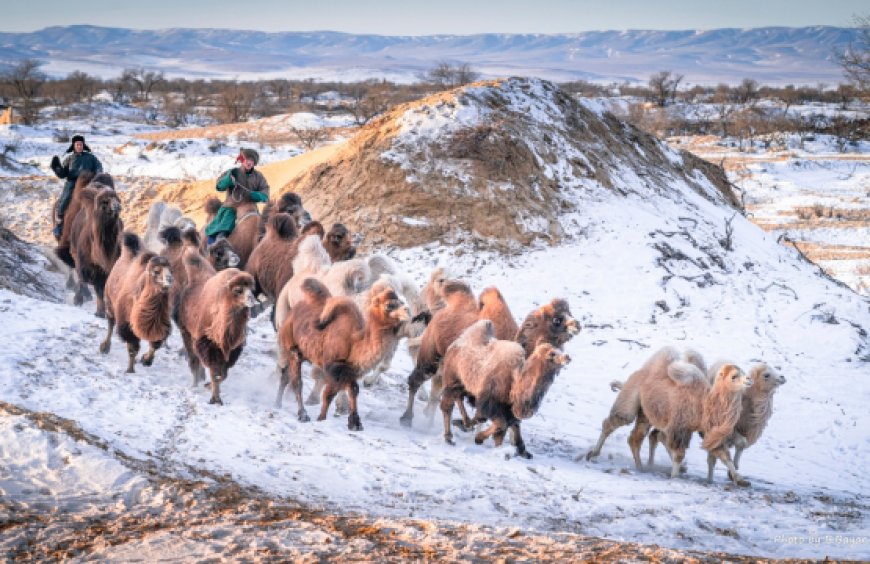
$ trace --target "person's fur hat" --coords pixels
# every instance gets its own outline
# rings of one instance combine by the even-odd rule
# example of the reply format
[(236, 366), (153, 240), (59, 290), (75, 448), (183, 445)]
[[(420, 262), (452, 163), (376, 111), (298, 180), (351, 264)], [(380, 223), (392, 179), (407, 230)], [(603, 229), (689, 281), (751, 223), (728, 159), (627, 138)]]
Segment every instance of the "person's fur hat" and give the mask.
[(259, 162), (260, 157), (257, 151), (253, 149), (249, 148), (245, 148), (240, 150), (240, 156), (241, 156), (254, 162), (256, 166)]
[(83, 143), (83, 150), (91, 153), (91, 150), (87, 144), (83, 135), (79, 134), (74, 134), (70, 141), (70, 145), (66, 151), (68, 153), (74, 151), (75, 142), (80, 141)]

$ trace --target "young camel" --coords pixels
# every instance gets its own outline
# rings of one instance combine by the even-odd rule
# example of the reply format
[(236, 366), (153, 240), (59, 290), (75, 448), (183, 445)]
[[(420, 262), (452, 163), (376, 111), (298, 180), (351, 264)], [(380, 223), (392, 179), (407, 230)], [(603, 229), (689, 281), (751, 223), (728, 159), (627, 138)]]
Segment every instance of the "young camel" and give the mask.
[(134, 366), (140, 347), (140, 340), (149, 341), (150, 348), (140, 361), (145, 366), (151, 366), (156, 352), (171, 332), (170, 316), (171, 310), (169, 291), (173, 281), (168, 260), (149, 251), (142, 253), (142, 243), (138, 236), (126, 231), (123, 237), (122, 251), (107, 280), (105, 289), (107, 334), (99, 349), (104, 355), (110, 351), (113, 328), (117, 325), (118, 335), (127, 343), (128, 355), (127, 373), (135, 373)]
[[(734, 364), (724, 364), (719, 368), (712, 388), (706, 375), (694, 364), (682, 360), (679, 352), (667, 346), (655, 354), (626, 381), (615, 401), (609, 416), (604, 421), (598, 443), (586, 456), (587, 460), (598, 456), (607, 437), (617, 428), (638, 420), (628, 439), (637, 468), (643, 470), (640, 458), (640, 446), (652, 427), (656, 427), (672, 459), (672, 478), (678, 477), (692, 434), (698, 431), (705, 434), (704, 448), (708, 451), (708, 465), (718, 458), (729, 466), (730, 471), (733, 467), (723, 441), (729, 436), (738, 417), (743, 392), (752, 381)], [(737, 485), (748, 485), (733, 471)]]
[(325, 385), (322, 394), (321, 410), (318, 420), (325, 419), (330, 403), (339, 391), (347, 390), (350, 406), (348, 425), (349, 430), (362, 430), (357, 404), (359, 388), (357, 381), (364, 373), (374, 367), (395, 338), (395, 329), (409, 318), (409, 311), (394, 292), (388, 289), (373, 297), (365, 316), (351, 298), (340, 296), (333, 297), (321, 282), (309, 277), (303, 284), (304, 299), (294, 306), (279, 331), (281, 355), (289, 365), (283, 367), (276, 403), (279, 407), (288, 382), (292, 387), (298, 407), (297, 417), (301, 421), (309, 421), (302, 400), (301, 365), (306, 360), (323, 369)]
[(472, 423), (464, 409), (462, 398), (468, 395), (476, 398), (477, 416), (492, 420), (492, 426), (476, 435), (475, 442), (480, 445), (491, 435), (494, 439), (496, 446), (500, 446), (507, 430), (511, 428), (517, 455), (527, 458), (533, 457), (526, 449), (520, 430), (520, 422), (536, 413), (544, 396), (560, 370), (570, 362), (570, 358), (548, 342), (540, 342), (531, 355), (527, 359), (522, 346), (514, 341), (497, 339), (493, 322), (489, 320), (479, 320), (466, 329), (449, 348), (444, 359), (443, 373), (444, 389), (440, 404), (443, 416), (445, 441), (452, 445), (451, 418), (454, 403), (458, 406), (463, 417), (463, 429), (469, 429)]
[(236, 363), (244, 346), (247, 323), (250, 317), (249, 308), (257, 304), (253, 294), (254, 283), (251, 276), (232, 267), (217, 273), (206, 260), (194, 249), (186, 249), (184, 261), (188, 282), (181, 295), (177, 318), (193, 378), (194, 386), (204, 378), (202, 365), (209, 368), (211, 380), (211, 397), (209, 403), (223, 405), (219, 388), (221, 382), (227, 378), (229, 369)]

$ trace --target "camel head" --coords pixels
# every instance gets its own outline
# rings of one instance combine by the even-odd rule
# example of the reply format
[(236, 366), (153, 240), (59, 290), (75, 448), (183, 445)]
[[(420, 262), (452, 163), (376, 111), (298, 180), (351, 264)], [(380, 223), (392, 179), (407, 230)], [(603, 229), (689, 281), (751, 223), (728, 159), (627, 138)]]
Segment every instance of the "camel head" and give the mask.
[(752, 386), (753, 382), (751, 377), (743, 372), (744, 371), (734, 364), (724, 364), (719, 370), (716, 377), (714, 385), (726, 386), (730, 391), (735, 392), (743, 391)]
[(121, 203), (115, 191), (108, 187), (101, 187), (94, 197), (94, 211), (96, 216), (106, 220), (114, 220), (119, 217), (121, 209)]
[(386, 289), (373, 297), (369, 309), (371, 318), (378, 319), (384, 325), (390, 327), (397, 327), (411, 318), (409, 309), (392, 289)]
[(173, 277), (170, 270), (170, 265), (169, 260), (161, 256), (154, 256), (148, 261), (146, 269), (147, 274), (153, 284), (163, 292), (168, 292), (173, 282)]
[(222, 238), (217, 241), (208, 247), (209, 259), (217, 272), (228, 268), (233, 268), (239, 264), (239, 257), (234, 251), (228, 240)]
[(532, 354), (525, 362), (521, 374), (512, 383), (511, 398), (512, 410), (515, 417), (519, 419), (527, 419), (536, 413), (544, 396), (552, 383), (557, 373), (571, 361), (570, 357), (559, 349), (548, 342), (543, 341), (538, 343)]
[(559, 346), (563, 345), (580, 331), (580, 325), (572, 316), (567, 301), (562, 299), (554, 299), (549, 303), (542, 306), (528, 316), (521, 326), (516, 340), (523, 346), (527, 353), (531, 352), (531, 347), (542, 339)]
[(226, 285), (227, 294), (231, 308), (236, 311), (247, 308), (253, 307), (258, 304), (253, 292), (255, 284), (252, 276), (245, 272), (231, 269), (235, 271), (230, 275)]
[(751, 369), (750, 374), (753, 389), (759, 391), (766, 393), (770, 393), (780, 386), (786, 383), (786, 379), (771, 367), (763, 363), (758, 363)]

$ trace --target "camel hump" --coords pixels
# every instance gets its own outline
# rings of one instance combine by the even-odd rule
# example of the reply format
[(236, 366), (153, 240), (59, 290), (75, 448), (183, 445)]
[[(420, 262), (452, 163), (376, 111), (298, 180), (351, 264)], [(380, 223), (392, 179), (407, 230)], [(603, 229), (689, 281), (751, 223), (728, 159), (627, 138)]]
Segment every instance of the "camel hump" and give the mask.
[(704, 373), (694, 364), (683, 361), (676, 361), (669, 364), (667, 369), (668, 376), (678, 385), (687, 385), (699, 380), (703, 381), (707, 378)]
[(201, 237), (199, 232), (194, 228), (188, 228), (182, 232), (182, 239), (187, 243), (198, 248), (201, 244)]
[(135, 257), (140, 253), (142, 246), (141, 240), (137, 234), (126, 230), (123, 234), (122, 246), (129, 252), (131, 257)]
[(298, 232), (295, 220), (292, 216), (286, 213), (276, 213), (270, 217), (268, 225), (269, 229), (273, 230), (279, 238), (286, 240), (297, 237)]
[(307, 278), (303, 281), (302, 290), (306, 298), (316, 303), (323, 304), (331, 295), (327, 287), (321, 282), (315, 278)]
[(174, 226), (170, 226), (163, 229), (159, 234), (160, 239), (168, 246), (176, 246), (182, 242), (182, 233), (179, 228)]

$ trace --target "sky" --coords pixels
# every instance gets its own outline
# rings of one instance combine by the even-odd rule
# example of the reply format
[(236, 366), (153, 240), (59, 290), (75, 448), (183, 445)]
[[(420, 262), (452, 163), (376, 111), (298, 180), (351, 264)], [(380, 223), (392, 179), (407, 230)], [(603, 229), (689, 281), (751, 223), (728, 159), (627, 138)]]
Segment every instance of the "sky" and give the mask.
[(35, 31), (49, 26), (81, 24), (142, 29), (159, 29), (175, 27), (243, 29), (269, 31), (307, 31), (320, 30), (387, 35), (467, 34), (482, 33), (566, 33), (595, 30), (650, 29), (709, 29), (726, 27), (805, 26), (818, 25), (851, 26), (854, 14), (870, 14), (870, 4), (865, 0), (612, 0), (459, 0), (422, 1), (416, 0), (157, 0), (136, 3), (123, 0), (91, 0), (75, 4), (65, 0), (3, 2), (0, 32)]

